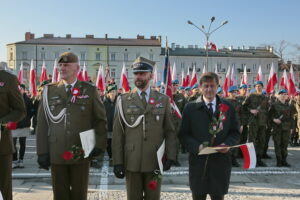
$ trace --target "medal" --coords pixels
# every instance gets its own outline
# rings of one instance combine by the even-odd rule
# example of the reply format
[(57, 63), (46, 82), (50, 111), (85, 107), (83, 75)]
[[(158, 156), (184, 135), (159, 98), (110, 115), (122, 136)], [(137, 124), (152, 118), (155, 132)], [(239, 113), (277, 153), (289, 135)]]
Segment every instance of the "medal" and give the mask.
[(73, 88), (72, 91), (72, 95), (73, 95), (71, 99), (71, 102), (74, 103), (75, 103), (76, 99), (77, 96), (80, 95), (80, 90), (77, 88)]

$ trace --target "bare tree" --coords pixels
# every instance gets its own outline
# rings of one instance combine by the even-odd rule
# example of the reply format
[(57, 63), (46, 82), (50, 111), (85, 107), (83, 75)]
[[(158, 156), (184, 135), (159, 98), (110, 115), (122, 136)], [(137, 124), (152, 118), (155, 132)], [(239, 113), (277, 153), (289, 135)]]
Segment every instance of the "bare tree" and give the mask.
[(275, 46), (274, 51), (280, 58), (280, 60), (284, 62), (284, 53), (286, 49), (289, 45), (289, 43), (287, 41), (283, 40), (281, 40), (277, 45), (273, 45)]

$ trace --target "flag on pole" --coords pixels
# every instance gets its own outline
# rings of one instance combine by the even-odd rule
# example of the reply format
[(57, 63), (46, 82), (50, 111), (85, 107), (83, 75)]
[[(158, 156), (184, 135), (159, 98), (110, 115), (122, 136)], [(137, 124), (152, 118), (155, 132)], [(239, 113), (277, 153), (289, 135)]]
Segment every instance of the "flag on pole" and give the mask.
[(156, 87), (156, 84), (158, 80), (158, 74), (157, 67), (155, 64), (153, 72), (153, 79), (152, 86), (155, 87)]
[(181, 77), (181, 86), (186, 87), (185, 85), (185, 81), (184, 70), (182, 70)]
[(263, 79), (261, 67), (260, 65), (258, 71), (256, 78), (256, 81), (262, 81), (263, 83)]
[(177, 80), (177, 71), (175, 62), (174, 62), (172, 70), (172, 81), (175, 80)]
[(78, 62), (79, 66), (79, 71), (77, 73), (77, 79), (81, 81), (84, 81), (82, 67), (81, 69), (80, 61)]
[(105, 81), (103, 66), (100, 63), (97, 75), (96, 86), (101, 92), (104, 92), (106, 88)]
[(294, 96), (297, 92), (295, 85), (295, 81), (294, 76), (293, 67), (291, 63), (289, 78), (288, 81), (288, 92), (289, 96)]
[(47, 74), (45, 63), (45, 61), (43, 61), (42, 68), (41, 76), (40, 77), (40, 81), (39, 79), (40, 83), (41, 83), (46, 80), (48, 79)]
[(215, 44), (211, 42), (209, 44), (211, 48), (211, 50), (213, 50), (217, 52), (219, 52), (218, 48), (217, 48), (216, 44)]
[(206, 71), (206, 65), (204, 65), (202, 73), (204, 73), (202, 74), (206, 73), (207, 69)]
[(231, 69), (230, 83), (229, 87), (236, 85), (236, 81), (235, 68), (233, 65)]
[(230, 78), (231, 80), (230, 76), (231, 70), (231, 66), (228, 66), (228, 68), (224, 82), (223, 86), (224, 96), (227, 97), (228, 95), (228, 90), (230, 86)]
[(218, 67), (216, 63), (215, 68), (215, 73), (218, 74)]
[(30, 87), (30, 91), (32, 95), (32, 96), (36, 96), (37, 93), (36, 88), (36, 76), (33, 63), (33, 60), (31, 60), (30, 73), (30, 81), (29, 85)]
[(280, 83), (280, 86), (285, 89), (288, 90), (288, 79), (286, 69), (284, 69), (283, 75), (282, 75)]
[(129, 83), (127, 76), (125, 63), (123, 63), (123, 66), (120, 79), (120, 87), (122, 87), (125, 92), (128, 92), (130, 90)]
[(189, 86), (190, 82), (190, 76), (189, 67), (188, 67), (186, 76), (185, 80), (186, 82), (185, 83), (185, 87)]
[(83, 81), (88, 81), (88, 75), (86, 65), (84, 61), (83, 71), (82, 72)]
[(105, 70), (106, 71), (105, 80), (106, 83), (109, 83), (111, 80), (110, 72), (110, 68), (107, 66)]
[(58, 75), (59, 77), (58, 73), (57, 64), (57, 59), (55, 59), (53, 68), (52, 77), (52, 81), (50, 82), (54, 83), (58, 82)]
[(197, 83), (197, 76), (195, 68), (195, 65), (193, 68), (192, 74), (191, 81), (189, 86), (192, 87)]
[(245, 85), (243, 84), (248, 85), (247, 70), (246, 66), (244, 66), (244, 71), (242, 76), (240, 85)]
[(267, 84), (266, 92), (269, 94), (273, 92), (274, 92), (274, 88), (277, 83), (277, 76), (275, 72), (273, 63), (272, 63), (269, 76)]
[(23, 66), (23, 62), (22, 60), (20, 67), (18, 76), (18, 80), (20, 84), (24, 84), (24, 79), (23, 72), (24, 74)]
[(251, 169), (256, 167), (256, 156), (255, 149), (253, 143), (245, 143), (247, 144), (240, 145), (240, 148), (242, 152), (244, 160), (244, 168), (247, 169)]

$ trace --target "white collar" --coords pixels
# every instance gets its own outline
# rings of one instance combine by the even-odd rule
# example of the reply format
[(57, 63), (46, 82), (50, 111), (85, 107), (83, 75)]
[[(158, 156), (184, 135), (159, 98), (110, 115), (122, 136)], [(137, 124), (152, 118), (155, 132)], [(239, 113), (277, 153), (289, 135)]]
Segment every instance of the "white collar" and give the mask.
[(209, 102), (203, 95), (203, 99), (206, 105), (208, 106), (209, 103), (212, 103), (212, 106), (215, 106), (216, 104), (216, 97), (214, 98), (212, 102)]
[[(151, 91), (150, 87), (148, 87), (145, 92), (146, 93), (146, 97), (149, 97), (150, 95), (150, 91)], [(141, 96), (141, 92), (143, 92), (138, 88), (137, 87), (137, 91), (139, 95), (140, 96)]]

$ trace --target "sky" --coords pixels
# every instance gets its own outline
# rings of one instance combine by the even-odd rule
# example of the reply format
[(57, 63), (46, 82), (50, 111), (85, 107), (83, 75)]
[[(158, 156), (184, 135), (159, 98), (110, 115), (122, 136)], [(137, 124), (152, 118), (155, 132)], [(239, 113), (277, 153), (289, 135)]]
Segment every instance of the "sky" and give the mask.
[(148, 38), (152, 35), (161, 35), (163, 39), (168, 38), (169, 43), (175, 43), (183, 46), (192, 45), (205, 46), (205, 35), (191, 25), (187, 24), (187, 20), (191, 20), (195, 25), (208, 27), (212, 15), (216, 18), (211, 29), (218, 27), (226, 19), (230, 22), (211, 35), (210, 41), (216, 44), (218, 48), (233, 46), (233, 47), (270, 45), (278, 47), (280, 41), (285, 40), (289, 46), (285, 51), (285, 57), (295, 62), (297, 55), (300, 59), (300, 48), (297, 52), (293, 45), (300, 45), (300, 0), (294, 0), (181, 0), (47, 0), (0, 0), (0, 61), (6, 61), (6, 44), (23, 41), (25, 32), (33, 32), (36, 38), (48, 33), (63, 37), (67, 34), (72, 34), (72, 37), (83, 37), (87, 34), (92, 34), (96, 37), (102, 37), (106, 34), (110, 37), (134, 38), (139, 34)]

